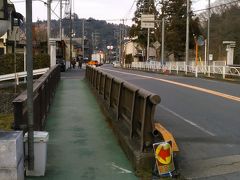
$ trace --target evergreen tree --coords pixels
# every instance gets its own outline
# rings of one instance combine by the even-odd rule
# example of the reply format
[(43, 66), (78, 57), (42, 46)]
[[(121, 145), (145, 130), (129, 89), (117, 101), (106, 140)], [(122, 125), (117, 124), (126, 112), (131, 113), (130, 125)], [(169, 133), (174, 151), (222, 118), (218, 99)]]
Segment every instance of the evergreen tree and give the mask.
[[(164, 1), (163, 9), (166, 20), (166, 49), (171, 52), (173, 53), (180, 58), (184, 56), (185, 49), (186, 35), (186, 27), (187, 13), (187, 9), (186, 0), (167, 0), (169, 1)], [(194, 19), (193, 18), (193, 14), (194, 13), (190, 12), (190, 35), (189, 33), (190, 41), (190, 49), (194, 49), (194, 37), (198, 37), (201, 33), (200, 29), (199, 20), (198, 18)]]
[[(158, 12), (156, 11), (155, 2), (154, 0), (138, 0), (137, 4), (137, 8), (135, 12), (135, 16), (133, 19), (133, 20), (135, 23), (131, 28), (129, 32), (131, 38), (132, 37), (138, 36), (138, 39), (135, 41), (138, 42), (142, 47), (146, 47), (147, 41), (147, 29), (141, 29), (141, 15), (144, 14), (152, 14), (156, 16), (158, 15)], [(153, 37), (151, 37), (150, 40), (152, 42), (156, 39)]]

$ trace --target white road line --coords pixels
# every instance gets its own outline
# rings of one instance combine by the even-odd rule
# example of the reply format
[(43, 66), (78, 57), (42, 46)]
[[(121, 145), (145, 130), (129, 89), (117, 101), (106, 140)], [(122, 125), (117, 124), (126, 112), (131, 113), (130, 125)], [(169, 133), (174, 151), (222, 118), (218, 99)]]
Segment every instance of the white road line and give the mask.
[(159, 105), (161, 108), (177, 117), (182, 120), (198, 129), (211, 136), (216, 136), (215, 134), (209, 131), (193, 122), (187, 119), (182, 116), (171, 110), (166, 107), (162, 106), (164, 105)]
[(132, 172), (119, 166), (112, 162), (112, 164), (111, 164), (113, 168), (120, 170), (120, 174), (121, 173), (129, 174), (132, 173)]

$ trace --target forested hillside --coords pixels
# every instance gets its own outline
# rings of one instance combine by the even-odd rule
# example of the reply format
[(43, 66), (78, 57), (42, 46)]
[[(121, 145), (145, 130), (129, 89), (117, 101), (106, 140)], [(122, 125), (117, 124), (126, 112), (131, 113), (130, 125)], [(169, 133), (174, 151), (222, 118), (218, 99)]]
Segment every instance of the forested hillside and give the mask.
[[(128, 27), (128, 26), (119, 25), (111, 23), (107, 23), (106, 21), (102, 20), (96, 20), (92, 18), (86, 19), (79, 19), (77, 15), (75, 13), (72, 20), (72, 25), (74, 37), (79, 38), (77, 37), (82, 37), (83, 28), (83, 20), (84, 22), (84, 32), (85, 36), (91, 44), (94, 42), (97, 49), (105, 50), (108, 45), (113, 45), (111, 46), (117, 47), (119, 43), (120, 31), (125, 31), (126, 34)], [(64, 32), (65, 36), (69, 37), (70, 27), (70, 22), (69, 18), (64, 18), (62, 22)], [(52, 20), (52, 27), (53, 37), (58, 37), (59, 35), (59, 21), (55, 20)]]
[[(226, 45), (223, 45), (223, 41), (236, 41), (236, 44), (234, 62), (236, 64), (240, 64), (240, 11), (240, 7), (239, 2), (232, 0), (228, 1), (224, 0), (219, 0), (217, 3), (213, 4), (213, 7), (211, 11), (211, 18), (210, 39), (210, 53), (213, 53), (215, 59), (221, 60), (225, 58), (226, 56)], [(207, 13), (205, 12), (201, 14), (200, 14), (202, 25), (206, 35), (207, 29)], [(232, 2), (236, 2), (237, 3), (230, 3)], [(230, 4), (225, 4), (228, 3)], [(223, 4), (225, 5), (220, 5)]]

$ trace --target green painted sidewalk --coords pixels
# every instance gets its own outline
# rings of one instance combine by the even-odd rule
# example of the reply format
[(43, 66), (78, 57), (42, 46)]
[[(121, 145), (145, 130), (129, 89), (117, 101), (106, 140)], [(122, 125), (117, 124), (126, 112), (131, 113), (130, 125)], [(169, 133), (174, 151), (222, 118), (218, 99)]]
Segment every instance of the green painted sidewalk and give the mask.
[(44, 177), (33, 178), (27, 177), (26, 180), (35, 179), (60, 180), (133, 180), (138, 179), (134, 174), (130, 163), (119, 145), (118, 145), (117, 140), (108, 124), (97, 103), (96, 100), (86, 82), (82, 79), (72, 78), (68, 77), (61, 80), (48, 117), (46, 130), (49, 134), (48, 151), (46, 173)]

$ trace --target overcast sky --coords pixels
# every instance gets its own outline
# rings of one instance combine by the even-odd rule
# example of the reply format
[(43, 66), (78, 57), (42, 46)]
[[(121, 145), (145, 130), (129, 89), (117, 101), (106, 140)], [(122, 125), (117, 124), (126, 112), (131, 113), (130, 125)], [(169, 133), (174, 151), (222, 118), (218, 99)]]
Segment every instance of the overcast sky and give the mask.
[[(133, 3), (136, 0), (134, 0), (73, 0), (73, 13), (74, 11), (77, 15), (78, 13), (79, 18), (87, 18), (91, 17), (95, 19), (104, 20), (111, 20), (107, 22), (117, 23), (120, 21), (116, 21), (124, 18), (130, 19), (132, 18), (136, 7), (136, 2), (133, 7)], [(47, 18), (47, 9), (46, 4), (45, 6), (43, 2), (37, 1), (33, 1), (33, 21), (40, 20), (46, 20)], [(16, 10), (25, 16), (25, 1), (21, 0), (12, 0), (12, 1), (15, 5)], [(201, 9), (206, 7), (207, 5), (208, 0), (194, 0), (193, 7), (193, 9)], [(59, 17), (59, 9), (60, 9), (58, 1), (54, 0), (52, 4), (52, 10), (54, 10)], [(52, 18), (54, 19), (58, 19), (58, 17), (52, 13)], [(131, 20), (128, 20), (127, 24), (131, 24)], [(211, 0), (212, 3), (216, 0)], [(48, 0), (44, 0), (42, 1), (46, 1)], [(63, 12), (64, 14), (64, 10), (63, 8)]]

